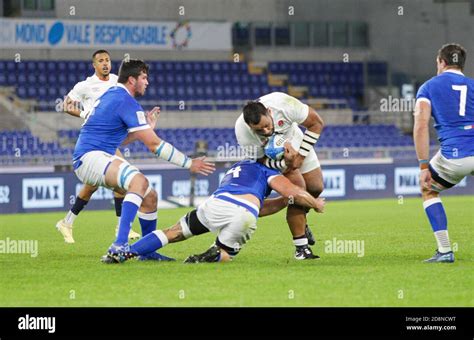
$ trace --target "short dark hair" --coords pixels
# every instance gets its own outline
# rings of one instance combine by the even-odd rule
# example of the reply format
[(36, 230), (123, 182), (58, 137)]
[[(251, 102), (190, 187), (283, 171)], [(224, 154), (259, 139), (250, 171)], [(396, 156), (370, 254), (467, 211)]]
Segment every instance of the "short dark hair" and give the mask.
[(144, 61), (137, 59), (131, 59), (127, 60), (123, 60), (120, 66), (118, 76), (118, 83), (125, 84), (130, 76), (131, 76), (137, 79), (140, 75), (143, 72), (147, 74), (149, 73), (149, 67)]
[(94, 61), (96, 55), (99, 54), (105, 53), (109, 55), (110, 57), (110, 53), (106, 50), (102, 49), (95, 51), (92, 56), (92, 61)]
[(462, 46), (458, 44), (454, 43), (450, 43), (442, 46), (438, 52), (438, 57), (440, 60), (444, 60), (447, 66), (455, 66), (463, 70), (466, 58), (466, 49)]
[(257, 101), (250, 101), (244, 106), (243, 110), (244, 120), (248, 125), (252, 124), (253, 125), (259, 124), (261, 119), (261, 116), (263, 116), (267, 114), (267, 110), (265, 106), (261, 103)]

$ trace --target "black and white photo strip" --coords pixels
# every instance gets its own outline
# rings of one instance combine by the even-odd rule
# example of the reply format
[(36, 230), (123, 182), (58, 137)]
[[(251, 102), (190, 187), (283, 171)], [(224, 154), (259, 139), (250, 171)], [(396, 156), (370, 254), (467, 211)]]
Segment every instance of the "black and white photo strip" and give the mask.
[(114, 338), (241, 338), (402, 339), (474, 339), (474, 0), (0, 0), (0, 340), (31, 338), (99, 339)]

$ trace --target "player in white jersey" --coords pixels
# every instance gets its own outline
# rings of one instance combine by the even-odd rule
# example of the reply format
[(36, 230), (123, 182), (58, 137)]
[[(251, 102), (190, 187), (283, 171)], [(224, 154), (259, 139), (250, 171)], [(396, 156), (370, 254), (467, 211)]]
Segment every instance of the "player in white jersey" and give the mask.
[[(295, 184), (305, 189), (316, 198), (323, 192), (323, 179), (319, 161), (313, 147), (318, 140), (323, 128), (323, 121), (316, 111), (292, 96), (279, 92), (273, 92), (245, 105), (243, 112), (236, 121), (235, 130), (238, 143), (247, 153), (247, 157), (259, 160), (267, 166), (282, 171)], [(313, 245), (314, 240), (306, 222), (306, 209), (297, 205), (290, 205), (287, 210), (287, 220), (293, 237), (293, 241), (296, 248), (295, 259), (308, 259), (319, 258), (313, 254), (308, 244), (308, 238)], [(276, 161), (265, 156), (264, 148), (269, 138), (275, 134), (282, 134), (290, 140), (292, 145), (298, 152), (293, 159), (284, 159)], [(305, 134), (300, 130), (300, 126), (307, 128)]]
[[(89, 112), (90, 112), (95, 101), (111, 87), (117, 85), (118, 76), (111, 73), (111, 63), (109, 51), (103, 50), (96, 50), (92, 56), (92, 63), (95, 73), (87, 79), (76, 84), (72, 90), (66, 96), (64, 107), (66, 112), (73, 116), (86, 119)], [(64, 218), (57, 222), (56, 227), (62, 234), (66, 243), (74, 243), (72, 232), (73, 223), (78, 214), (82, 211), (89, 201), (92, 195), (98, 188), (85, 184), (77, 196), (72, 207)], [(118, 193), (114, 192), (114, 199), (116, 214), (118, 220), (116, 230), (118, 228), (124, 196)], [(131, 229), (129, 236), (132, 239), (136, 239), (141, 236)], [(123, 159), (123, 156), (118, 149), (115, 154)]]

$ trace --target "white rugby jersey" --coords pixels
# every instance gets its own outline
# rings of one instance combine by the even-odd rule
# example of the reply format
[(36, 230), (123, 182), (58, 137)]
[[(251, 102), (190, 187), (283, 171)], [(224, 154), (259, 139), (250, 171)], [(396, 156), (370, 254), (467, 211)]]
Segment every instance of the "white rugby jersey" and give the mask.
[(105, 81), (99, 79), (95, 73), (93, 75), (87, 78), (87, 79), (76, 84), (73, 89), (66, 95), (74, 101), (81, 103), (83, 107), (83, 111), (88, 112), (92, 107), (95, 101), (111, 87), (117, 85), (118, 76), (114, 74), (109, 74), (109, 80)]
[[(297, 99), (287, 94), (280, 92), (273, 92), (258, 99), (266, 108), (270, 108), (270, 113), (273, 120), (275, 132), (283, 134), (290, 139), (293, 147), (298, 150), (302, 140), (303, 134), (299, 127), (306, 119), (309, 113), (309, 107)], [(249, 158), (260, 158), (264, 157), (264, 147), (269, 138), (257, 135), (246, 123), (242, 113), (237, 120), (235, 126), (235, 132), (238, 143), (244, 150)]]

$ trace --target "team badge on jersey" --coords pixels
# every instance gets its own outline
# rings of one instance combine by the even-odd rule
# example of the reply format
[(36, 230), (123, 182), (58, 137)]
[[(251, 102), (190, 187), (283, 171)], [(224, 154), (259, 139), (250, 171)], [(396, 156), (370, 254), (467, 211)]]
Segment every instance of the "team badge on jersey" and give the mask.
[(145, 124), (147, 123), (145, 115), (143, 111), (137, 111), (136, 113), (139, 124)]

